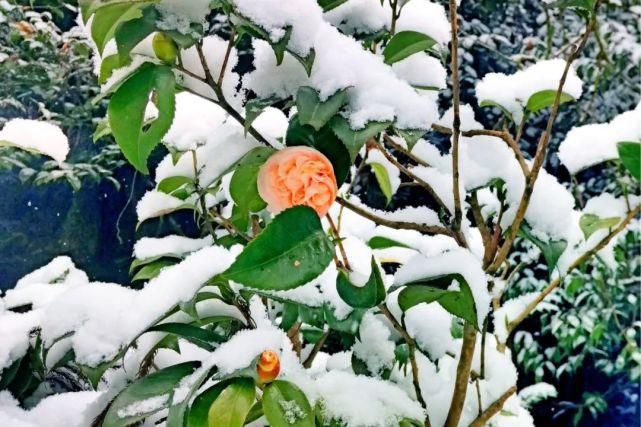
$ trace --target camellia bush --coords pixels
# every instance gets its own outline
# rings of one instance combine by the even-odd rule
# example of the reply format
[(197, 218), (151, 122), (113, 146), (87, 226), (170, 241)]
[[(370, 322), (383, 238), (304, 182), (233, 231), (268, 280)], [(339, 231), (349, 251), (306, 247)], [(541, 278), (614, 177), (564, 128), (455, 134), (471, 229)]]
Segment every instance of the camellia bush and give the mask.
[[(191, 211), (200, 229), (200, 236), (141, 237), (135, 245), (131, 273), (137, 288), (92, 281), (64, 255), (24, 277), (0, 301), (0, 426), (93, 426), (164, 425), (169, 427), (304, 426), (532, 426), (533, 420), (526, 407), (538, 397), (555, 392), (542, 382), (517, 394), (517, 372), (510, 349), (515, 331), (568, 278), (590, 281), (585, 265), (596, 256), (610, 272), (618, 268), (614, 250), (618, 237), (638, 225), (641, 131), (641, 105), (604, 123), (576, 124), (559, 145), (558, 158), (572, 176), (597, 165), (619, 174), (621, 184), (577, 206), (574, 195), (544, 168), (558, 112), (580, 99), (584, 88), (574, 66), (596, 33), (600, 0), (560, 1), (553, 6), (584, 21), (573, 42), (549, 59), (531, 60), (513, 74), (489, 73), (474, 83), (479, 107), (495, 109), (500, 119), (490, 128), (479, 123), (471, 106), (461, 103), (457, 2), (350, 0), (80, 0), (80, 26), (94, 44), (95, 67), (108, 108), (94, 138), (112, 135), (127, 160), (142, 174), (152, 173), (155, 184), (136, 204), (140, 224)], [(0, 143), (47, 155), (62, 163), (70, 150), (65, 135), (51, 123), (14, 119), (0, 129)], [(511, 278), (541, 258), (545, 260), (544, 283), (524, 292), (515, 292)], [(546, 123), (531, 154), (519, 144), (531, 120), (543, 118)], [(364, 197), (366, 188), (376, 187), (383, 201), (375, 207)], [(439, 115), (439, 91), (451, 92), (450, 105)], [(631, 333), (626, 349), (638, 359), (637, 338)], [(149, 158), (158, 147), (167, 155), (156, 165)], [(528, 250), (515, 263), (516, 245), (527, 245)], [(400, 200), (400, 189), (411, 188), (411, 200)], [(446, 149), (433, 141), (447, 140)]]

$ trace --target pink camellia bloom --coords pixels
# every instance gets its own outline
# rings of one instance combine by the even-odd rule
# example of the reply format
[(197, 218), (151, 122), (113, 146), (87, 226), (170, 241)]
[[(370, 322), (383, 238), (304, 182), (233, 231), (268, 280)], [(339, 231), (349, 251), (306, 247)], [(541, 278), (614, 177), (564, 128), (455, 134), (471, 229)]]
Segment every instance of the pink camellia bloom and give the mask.
[(325, 215), (336, 198), (337, 190), (337, 184), (332, 165), (328, 159), (321, 153), (313, 148), (302, 146), (295, 146), (286, 148), (272, 155), (260, 169), (257, 182), (259, 194), (267, 204), (268, 211), (276, 214), (292, 206), (303, 205), (311, 207), (321, 216)]

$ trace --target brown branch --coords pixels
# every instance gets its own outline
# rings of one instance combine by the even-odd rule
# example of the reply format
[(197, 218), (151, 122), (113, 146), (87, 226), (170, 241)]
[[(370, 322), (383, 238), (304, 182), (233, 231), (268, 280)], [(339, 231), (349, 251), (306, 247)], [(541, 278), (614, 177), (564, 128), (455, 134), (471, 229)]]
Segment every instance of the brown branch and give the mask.
[(230, 37), (225, 54), (219, 75), (218, 79), (217, 84), (221, 89), (222, 87), (223, 79), (229, 59), (231, 51), (233, 46), (235, 35), (235, 27), (232, 26)]
[(462, 218), (461, 198), (459, 184), (459, 157), (460, 119), (460, 86), (458, 70), (458, 28), (457, 5), (456, 0), (449, 0), (449, 7), (451, 30), (452, 39), (450, 44), (451, 48), (451, 69), (453, 116), (452, 155), (453, 193), (454, 207), (454, 214), (453, 229), (456, 231), (460, 230)]
[(381, 225), (396, 229), (405, 229), (418, 231), (430, 235), (440, 234), (449, 236), (456, 239), (456, 235), (448, 228), (441, 226), (432, 226), (428, 225), (402, 221), (396, 221), (390, 220), (380, 217), (373, 213), (341, 197), (337, 197), (335, 201), (342, 206), (356, 213), (361, 216), (374, 222), (379, 225)]
[[(513, 243), (516, 238), (522, 222), (525, 216), (533, 191), (539, 173), (545, 161), (549, 142), (551, 137), (552, 130), (559, 108), (564, 85), (571, 65), (585, 46), (594, 26), (595, 18), (592, 18), (586, 29), (581, 39), (580, 43), (567, 60), (556, 93), (555, 98), (550, 115), (548, 119), (545, 131), (541, 135), (533, 162), (531, 171), (526, 180), (526, 185), (508, 235), (505, 241), (501, 247), (494, 262), (488, 269), (488, 273), (495, 273), (508, 255)], [(594, 7), (594, 17), (601, 1), (597, 0)]]
[(389, 145), (397, 151), (401, 153), (408, 158), (414, 162), (421, 166), (430, 167), (429, 163), (420, 158), (394, 141), (389, 135), (383, 133), (383, 137), (387, 144)]
[(468, 427), (481, 427), (485, 426), (492, 417), (498, 413), (502, 408), (504, 404), (516, 391), (516, 386), (512, 386), (475, 419)]
[(404, 326), (400, 324), (389, 310), (385, 303), (381, 303), (378, 307), (380, 310), (390, 322), (394, 328), (402, 337), (408, 346), (409, 352), (409, 358), (412, 371), (412, 381), (417, 399), (421, 405), (425, 409), (426, 417), (424, 423), (425, 427), (430, 427), (431, 425), (428, 412), (427, 411), (427, 405), (422, 395), (422, 393), (419, 380), (418, 367), (416, 360), (416, 344), (413, 338), (409, 334)]
[[(529, 174), (528, 167), (523, 154), (518, 145), (518, 142), (505, 130), (502, 131), (498, 130), (476, 129), (462, 131), (461, 135), (465, 137), (484, 136), (490, 136), (500, 138), (512, 149), (519, 164), (525, 176)], [(443, 134), (450, 135), (454, 134), (452, 130), (444, 126), (433, 124), (431, 129)]]
[(459, 423), (464, 404), (468, 386), (476, 339), (476, 328), (470, 323), (465, 321), (463, 336), (463, 340), (459, 362), (457, 366), (457, 370), (453, 394), (445, 425), (445, 427), (457, 427)]
[(492, 250), (492, 235), (489, 230), (482, 215), (476, 191), (473, 191), (470, 197), (470, 209), (477, 227), (481, 235), (484, 248), (483, 265), (489, 265), (494, 254)]
[(326, 218), (329, 224), (340, 252), (343, 259), (343, 264), (344, 268), (350, 271), (352, 270), (342, 241), (337, 227), (329, 213), (327, 213)]
[(303, 363), (303, 368), (310, 368), (316, 356), (319, 352), (324, 344), (329, 334), (329, 329), (324, 331), (320, 338), (314, 345), (310, 354)]
[[(627, 227), (627, 226), (635, 217), (641, 213), (641, 204), (631, 211), (630, 211), (626, 217), (607, 235), (592, 248), (574, 260), (567, 270), (566, 275), (578, 267), (602, 249), (614, 238)], [(517, 317), (508, 323), (507, 330), (508, 335), (531, 313), (535, 310), (538, 304), (549, 294), (562, 283), (562, 278), (559, 276), (551, 282), (548, 285)]]
[(375, 145), (382, 153), (388, 161), (394, 165), (402, 173), (417, 183), (443, 208), (447, 211), (449, 210), (445, 204), (432, 187), (432, 186), (421, 178), (416, 175), (403, 165), (392, 155), (388, 152), (382, 144), (375, 140)]

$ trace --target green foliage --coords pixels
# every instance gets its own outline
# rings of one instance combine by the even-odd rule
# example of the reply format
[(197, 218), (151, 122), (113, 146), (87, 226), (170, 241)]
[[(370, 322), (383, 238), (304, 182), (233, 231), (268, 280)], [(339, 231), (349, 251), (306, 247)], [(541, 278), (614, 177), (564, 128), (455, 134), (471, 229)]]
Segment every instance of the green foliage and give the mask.
[(208, 422), (208, 427), (241, 427), (243, 426), (255, 399), (255, 385), (253, 380), (248, 378), (238, 378), (229, 384), (219, 395), (209, 409)]
[(314, 413), (305, 395), (297, 386), (290, 382), (280, 380), (276, 380), (265, 387), (262, 399), (262, 408), (269, 425), (275, 427), (315, 427)]
[(343, 271), (339, 272), (337, 279), (336, 288), (340, 297), (350, 306), (356, 308), (371, 308), (376, 306), (385, 300), (386, 294), (386, 290), (377, 264), (372, 256), (371, 264), (372, 272), (366, 283), (362, 286), (356, 286), (351, 283), (347, 274)]
[(321, 101), (318, 92), (312, 88), (303, 86), (298, 91), (296, 97), (296, 103), (298, 114), (298, 119), (301, 125), (311, 125), (317, 132), (333, 117), (348, 100), (347, 93), (345, 89), (339, 91), (329, 97), (325, 101)]
[(621, 219), (617, 217), (603, 218), (593, 214), (585, 214), (579, 219), (579, 224), (582, 231), (586, 240), (595, 232), (601, 229), (609, 229), (615, 226), (619, 223)]
[[(545, 108), (550, 107), (553, 105), (556, 98), (556, 90), (544, 90), (538, 92), (534, 94), (527, 100), (526, 109), (533, 113), (537, 112)], [(560, 104), (575, 101), (573, 97), (565, 93), (561, 93), (560, 100)]]
[(323, 230), (317, 214), (312, 208), (297, 206), (288, 209), (279, 214), (253, 241), (249, 243), (228, 270), (222, 274), (222, 278), (234, 281), (253, 288), (268, 290), (285, 290), (295, 288), (308, 282), (322, 273), (332, 259), (334, 248)]
[(431, 49), (437, 42), (428, 35), (414, 31), (401, 31), (392, 37), (386, 46), (383, 52), (385, 63), (390, 65), (394, 63), (402, 60), (415, 53)]
[(637, 142), (621, 142), (617, 144), (619, 156), (622, 163), (628, 171), (637, 181), (641, 181), (641, 143)]
[(548, 272), (550, 276), (555, 268), (560, 257), (566, 248), (567, 246), (567, 242), (563, 240), (550, 240), (546, 241), (533, 234), (531, 229), (528, 224), (523, 223), (519, 231), (519, 235), (533, 243), (540, 249), (545, 259), (548, 266)]

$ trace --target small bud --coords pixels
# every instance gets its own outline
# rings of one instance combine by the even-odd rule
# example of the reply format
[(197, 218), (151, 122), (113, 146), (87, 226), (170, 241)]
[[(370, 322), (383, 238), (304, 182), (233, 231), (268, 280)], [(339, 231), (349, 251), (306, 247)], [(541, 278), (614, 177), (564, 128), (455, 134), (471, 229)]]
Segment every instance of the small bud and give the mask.
[(161, 32), (157, 32), (153, 38), (152, 44), (155, 55), (162, 61), (168, 64), (173, 64), (177, 58), (178, 52), (178, 47), (172, 38), (165, 34)]
[(273, 381), (278, 375), (280, 371), (280, 361), (278, 355), (274, 351), (270, 350), (265, 350), (261, 355), (259, 360), (257, 364), (257, 371), (259, 382), (265, 384)]

